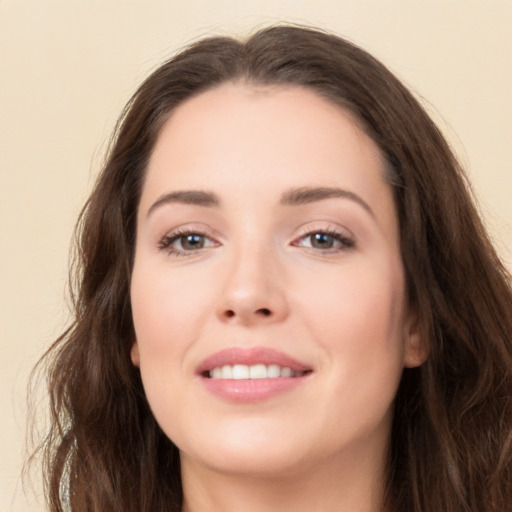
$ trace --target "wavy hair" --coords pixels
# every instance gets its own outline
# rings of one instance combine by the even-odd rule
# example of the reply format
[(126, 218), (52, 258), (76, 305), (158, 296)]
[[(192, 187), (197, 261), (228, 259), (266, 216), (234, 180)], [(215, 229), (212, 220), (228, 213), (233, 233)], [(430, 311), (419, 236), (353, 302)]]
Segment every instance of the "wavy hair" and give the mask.
[(259, 31), (244, 41), (223, 37), (206, 38), (192, 45), (151, 73), (130, 100), (117, 125), (104, 167), (76, 225), (76, 253), (71, 275), (74, 320), (43, 357), (38, 366), (46, 372), (51, 406), (51, 426), (38, 449), (43, 453), (47, 502), (51, 511), (171, 512), (181, 510), (182, 496), (178, 450), (159, 428), (148, 406), (138, 369), (131, 364), (130, 351), (134, 338), (129, 291), (135, 239), (135, 218), (148, 161), (161, 127), (177, 105), (206, 90), (228, 82), (306, 87), (352, 113), (387, 158), (400, 226), (401, 246), (410, 302), (418, 312), (421, 331), (430, 357), (420, 368), (405, 369), (396, 399), (388, 472), (386, 508), (395, 512), (507, 512), (512, 505), (512, 300), (511, 279), (492, 246), (479, 217), (465, 177), (443, 136), (411, 93), (375, 58), (346, 40), (318, 30), (291, 26), (276, 26)]

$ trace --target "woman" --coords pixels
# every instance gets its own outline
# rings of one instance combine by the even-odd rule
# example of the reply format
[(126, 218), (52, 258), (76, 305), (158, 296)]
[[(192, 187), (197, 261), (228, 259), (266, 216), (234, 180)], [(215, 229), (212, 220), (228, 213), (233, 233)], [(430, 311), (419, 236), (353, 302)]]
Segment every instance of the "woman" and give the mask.
[(465, 178), (444, 139), (414, 98), (386, 68), (362, 50), (335, 36), (304, 28), (276, 27), (260, 31), (245, 42), (215, 37), (198, 42), (156, 70), (138, 89), (120, 120), (106, 165), (80, 218), (76, 267), (75, 321), (48, 352), (53, 427), (44, 445), (49, 509), (83, 511), (316, 510), (410, 512), (506, 512), (512, 502), (512, 296), (510, 278), (491, 246), (465, 185)]

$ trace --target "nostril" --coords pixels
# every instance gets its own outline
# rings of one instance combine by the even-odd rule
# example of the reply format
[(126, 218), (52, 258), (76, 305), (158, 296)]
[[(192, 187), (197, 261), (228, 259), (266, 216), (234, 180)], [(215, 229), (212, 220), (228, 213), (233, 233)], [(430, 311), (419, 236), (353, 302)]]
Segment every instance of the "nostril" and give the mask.
[[(246, 315), (249, 315), (250, 311), (243, 312), (243, 311), (238, 312), (232, 309), (226, 309), (223, 314), (224, 318), (230, 319), (239, 316), (245, 319)], [(252, 313), (255, 315), (261, 317), (269, 317), (273, 315), (272, 311), (268, 308), (259, 308)]]

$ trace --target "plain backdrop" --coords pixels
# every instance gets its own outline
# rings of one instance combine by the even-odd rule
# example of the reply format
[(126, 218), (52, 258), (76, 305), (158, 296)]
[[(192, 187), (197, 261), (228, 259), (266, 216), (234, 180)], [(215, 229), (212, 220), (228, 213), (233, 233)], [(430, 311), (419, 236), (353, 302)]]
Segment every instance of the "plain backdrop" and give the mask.
[(53, 2), (45, 1), (0, 0), (0, 419), (0, 510), (4, 512), (43, 511), (38, 483), (24, 490), (20, 478), (25, 447), (27, 378), (31, 368), (43, 351), (67, 324), (66, 287), (68, 253), (74, 222), (98, 171), (115, 120), (134, 89), (153, 68), (187, 43), (209, 33), (245, 36), (256, 28), (283, 21), (319, 26), (349, 38), (380, 58), (414, 91), (443, 130), (467, 170), (487, 224), (506, 263), (512, 270), (512, 1), (354, 0), (265, 0), (72, 1)]

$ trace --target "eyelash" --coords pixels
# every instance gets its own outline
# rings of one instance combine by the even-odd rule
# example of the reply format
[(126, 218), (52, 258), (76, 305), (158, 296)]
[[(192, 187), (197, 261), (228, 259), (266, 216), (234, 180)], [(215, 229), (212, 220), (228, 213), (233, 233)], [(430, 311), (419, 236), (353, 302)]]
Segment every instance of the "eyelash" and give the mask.
[(320, 249), (312, 247), (305, 247), (313, 251), (319, 251), (323, 254), (330, 254), (343, 252), (355, 248), (355, 241), (353, 237), (335, 229), (329, 228), (324, 228), (322, 229), (310, 229), (301, 234), (292, 244), (292, 245), (301, 247), (297, 242), (304, 240), (315, 235), (325, 235), (333, 238), (335, 242), (339, 242), (338, 246), (325, 249)]
[[(296, 238), (291, 245), (295, 247), (305, 247), (311, 251), (317, 252), (318, 251), (322, 254), (330, 254), (343, 252), (355, 248), (355, 242), (353, 238), (337, 230), (329, 228), (317, 229), (306, 231)], [(177, 249), (172, 245), (177, 241), (193, 235), (207, 239), (214, 242), (208, 247), (220, 245), (202, 231), (185, 229), (176, 231), (163, 237), (158, 244), (159, 250), (165, 251), (170, 255), (178, 257), (186, 257), (194, 254), (207, 247), (201, 247), (196, 250)], [(325, 235), (333, 238), (340, 245), (324, 249), (302, 246), (299, 242), (315, 235)]]
[[(173, 245), (177, 240), (182, 239), (188, 236), (194, 235), (207, 239), (212, 240), (208, 235), (198, 230), (182, 229), (184, 230), (178, 230), (170, 234), (166, 235), (162, 238), (158, 244), (158, 248), (161, 250), (165, 250), (170, 255), (178, 257), (189, 256), (201, 249), (203, 249), (203, 247), (197, 250), (182, 250), (174, 248)], [(216, 241), (214, 245), (217, 245)]]

